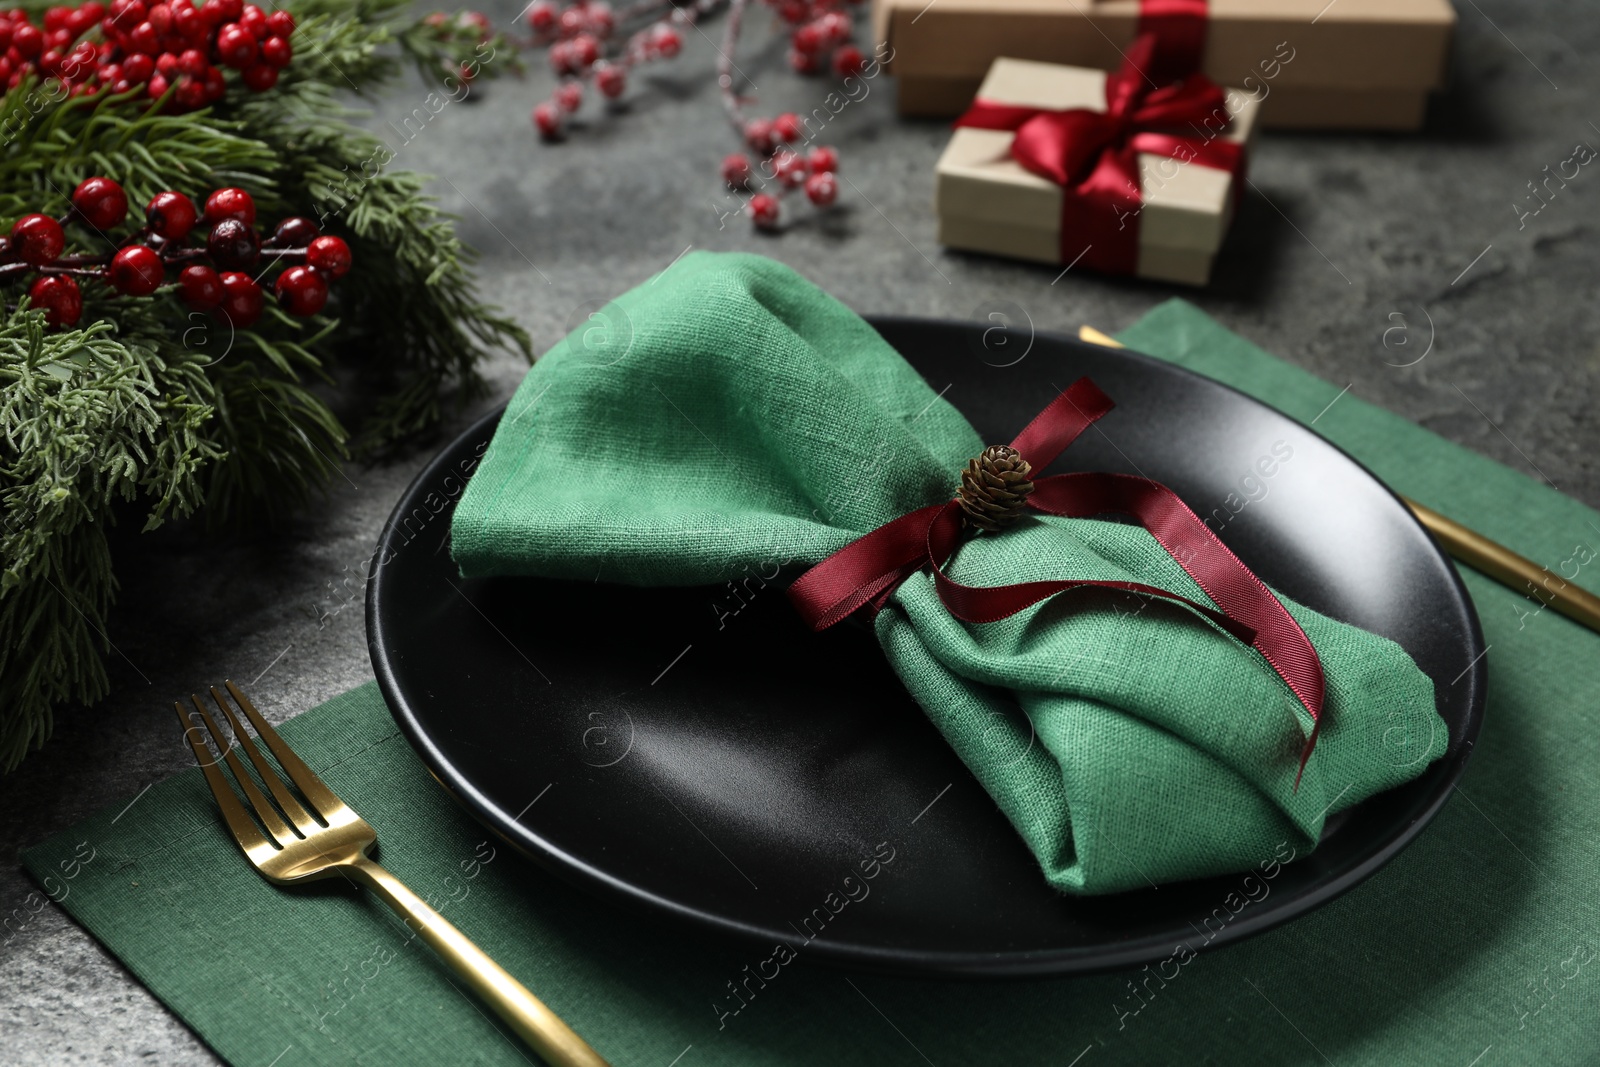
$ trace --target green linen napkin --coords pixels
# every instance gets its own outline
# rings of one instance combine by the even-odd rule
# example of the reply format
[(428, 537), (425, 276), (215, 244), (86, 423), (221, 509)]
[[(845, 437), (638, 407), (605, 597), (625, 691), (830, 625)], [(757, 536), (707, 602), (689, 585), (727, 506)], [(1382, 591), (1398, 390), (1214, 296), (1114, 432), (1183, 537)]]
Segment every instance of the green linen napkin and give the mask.
[[(776, 560), (811, 565), (890, 519), (954, 496), (962, 466), (986, 443), (863, 319), (784, 265), (752, 255), (695, 253), (616, 301), (610, 314), (627, 324), (630, 348), (596, 353), (583, 328), (544, 356), (525, 377), (453, 516), (452, 549), (464, 575), (538, 575), (654, 585), (718, 584)], [(898, 676), (1027, 841), (1052, 885), (1073, 893), (1103, 893), (1250, 868), (1283, 841), (1308, 853), (1331, 814), (1420, 774), (1447, 746), (1430, 681), (1395, 643), (1283, 600), (1321, 655), (1327, 686), (1322, 740), (1295, 789), (1309, 716), (1259, 654), (1182, 609), (1129, 596), (1129, 607), (1080, 596), (1058, 598), (999, 622), (972, 627), (951, 617), (925, 572), (905, 582), (875, 622), (877, 637)], [(1207, 596), (1146, 530), (1123, 523), (1038, 516), (962, 547), (948, 573), (957, 581), (984, 586), (1053, 579), (1138, 581), (1205, 603)], [(1429, 738), (1428, 749), (1398, 761), (1384, 739)]]
[[(1174, 948), (1174, 962), (1136, 972), (1063, 980), (974, 984), (880, 978), (791, 966), (736, 1015), (725, 1017), (729, 983), (768, 954), (730, 952), (577, 893), (502, 848), (483, 863), (486, 836), (427, 775), (370, 684), (301, 715), (281, 729), (303, 757), (381, 831), (383, 861), (543, 997), (619, 1067), (751, 1067), (1016, 1064), (1088, 1067), (1207, 1064), (1258, 1067), (1578, 1067), (1594, 1063), (1593, 1020), (1600, 1015), (1600, 778), (1594, 695), (1600, 692), (1600, 637), (1465, 568), (1491, 652), (1487, 719), (1457, 795), (1413, 844), (1362, 886), (1295, 922), (1215, 954), (1202, 933)], [(199, 772), (188, 771), (130, 797), (25, 853), (40, 884), (226, 1060), (237, 1067), (420, 1064), (524, 1065), (530, 1061), (377, 901), (333, 887), (285, 892), (256, 876), (224, 832)], [(1247, 391), (1327, 435), (1404, 493), (1555, 569), (1600, 546), (1600, 513), (1348, 394), (1323, 413), (1340, 389), (1279, 361), (1176, 300), (1119, 336), (1126, 343)], [(940, 831), (936, 812), (906, 829), (903, 855)], [(1600, 593), (1593, 561), (1574, 580)], [(29, 951), (26, 926), (9, 951)], [(93, 1021), (79, 1050), (92, 1056)], [(559, 781), (540, 804), (560, 803)]]

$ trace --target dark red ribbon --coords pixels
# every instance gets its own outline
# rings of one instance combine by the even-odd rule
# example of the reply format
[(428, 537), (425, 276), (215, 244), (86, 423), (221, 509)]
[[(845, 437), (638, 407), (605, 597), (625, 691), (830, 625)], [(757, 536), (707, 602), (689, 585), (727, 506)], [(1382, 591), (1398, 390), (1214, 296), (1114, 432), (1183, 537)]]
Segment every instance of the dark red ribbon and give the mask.
[(1208, 0), (1141, 0), (1137, 35), (1153, 34), (1157, 42), (1149, 76), (1159, 84), (1180, 79), (1202, 69), (1208, 25)]
[[(1134, 517), (1186, 571), (1217, 607), (1139, 582), (1068, 580), (1038, 581), (991, 587), (968, 586), (950, 579), (942, 570), (957, 548), (962, 532), (962, 512), (956, 500), (924, 507), (886, 523), (813, 566), (788, 588), (788, 597), (813, 631), (828, 628), (864, 607), (879, 610), (903, 580), (925, 567), (931, 568), (939, 596), (953, 617), (976, 624), (1008, 617), (1058, 593), (1085, 587), (1116, 589), (1167, 600), (1192, 610), (1258, 651), (1308, 711), (1314, 725), (1301, 753), (1301, 774), (1320, 733), (1325, 684), (1320, 660), (1308, 637), (1273, 594), (1171, 490), (1150, 479), (1115, 473), (1073, 473), (1038, 478), (1026, 504), (1045, 514), (1082, 518), (1116, 512)], [(1036, 471), (1043, 470), (1086, 429), (1114, 407), (1111, 400), (1085, 377), (1066, 389), (1010, 443)]]
[[(1104, 111), (1077, 108), (1058, 110), (1002, 104), (979, 97), (954, 125), (1015, 132), (1009, 153), (1022, 167), (1064, 188), (1059, 238), (1061, 262), (1079, 262), (1106, 273), (1134, 274), (1138, 263), (1140, 209), (1143, 203), (1138, 157), (1143, 152), (1239, 174), (1245, 161), (1241, 145), (1216, 135), (1229, 118), (1224, 90), (1202, 74), (1193, 73), (1179, 81), (1161, 85), (1149, 77), (1158, 43), (1157, 35), (1145, 32), (1130, 46), (1121, 69), (1106, 75)], [(1197, 131), (1197, 136), (1170, 132), (1185, 125)], [(1205, 135), (1201, 127), (1210, 121), (1213, 132)]]

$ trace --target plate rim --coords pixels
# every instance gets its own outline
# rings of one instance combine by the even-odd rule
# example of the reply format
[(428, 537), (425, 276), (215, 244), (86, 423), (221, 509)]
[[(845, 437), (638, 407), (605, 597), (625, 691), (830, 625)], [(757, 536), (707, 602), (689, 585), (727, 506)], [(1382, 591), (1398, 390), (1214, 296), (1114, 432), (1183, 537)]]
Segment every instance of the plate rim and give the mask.
[[(477, 820), (541, 868), (580, 890), (600, 889), (606, 898), (670, 915), (675, 922), (747, 941), (774, 939), (771, 930), (673, 900), (607, 873), (548, 841), (495, 805), (459, 771), (428, 734), (403, 692), (383, 642), (384, 562), (400, 523), (430, 485), (454, 463), (457, 445), (490, 436), (510, 400), (481, 416), (439, 449), (404, 489), (381, 529), (368, 571), (365, 604), (368, 649), (378, 686), (395, 721), (434, 779)], [(1477, 653), (1467, 670), (1470, 682), (1463, 735), (1428, 773), (1441, 775), (1434, 792), (1412, 819), (1357, 863), (1274, 908), (1238, 916), (1204, 944), (1202, 952), (1231, 945), (1293, 921), (1358, 887), (1417, 839), (1452, 796), (1474, 750), (1485, 714), (1488, 667), (1480, 618), (1456, 564), (1394, 490), (1347, 450), (1293, 417), (1231, 385), (1131, 348), (1108, 349), (1056, 331), (1035, 331), (1034, 339), (1086, 349), (1187, 376), (1227, 391), (1311, 433), (1377, 485), (1416, 528), (1445, 566), (1452, 590), (1466, 611), (1469, 651)], [(1159, 934), (1107, 945), (987, 953), (850, 945), (819, 940), (807, 943), (805, 956), (817, 963), (882, 973), (953, 979), (1021, 979), (1095, 974), (1153, 963), (1168, 956), (1169, 935)], [(901, 315), (865, 315), (866, 321), (881, 333), (883, 328), (967, 328), (976, 324), (957, 319)]]

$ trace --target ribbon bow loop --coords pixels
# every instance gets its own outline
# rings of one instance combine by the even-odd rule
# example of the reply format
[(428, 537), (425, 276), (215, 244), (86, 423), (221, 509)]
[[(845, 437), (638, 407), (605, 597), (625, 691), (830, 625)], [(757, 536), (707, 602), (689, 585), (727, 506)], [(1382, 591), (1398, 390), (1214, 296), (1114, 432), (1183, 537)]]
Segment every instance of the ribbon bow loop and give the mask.
[[(901, 583), (919, 570), (930, 569), (941, 601), (954, 617), (977, 624), (1006, 618), (1059, 593), (1086, 587), (1111, 588), (1182, 605), (1259, 652), (1309, 713), (1314, 726), (1300, 756), (1302, 773), (1320, 730), (1325, 683), (1320, 659), (1306, 634), (1269, 590), (1170, 489), (1146, 478), (1112, 473), (1073, 473), (1037, 478), (1025, 505), (1048, 515), (1081, 518), (1120, 512), (1136, 519), (1204, 592), (1210, 604), (1138, 582), (1089, 580), (1034, 581), (994, 587), (966, 586), (948, 577), (942, 569), (959, 547), (963, 526), (961, 505), (955, 500), (922, 507), (880, 526), (807, 570), (787, 589), (790, 601), (814, 631), (829, 628), (860, 609), (881, 610)], [(1062, 392), (1010, 444), (1036, 472), (1045, 468), (1084, 431), (1113, 408), (1112, 401), (1086, 377)]]

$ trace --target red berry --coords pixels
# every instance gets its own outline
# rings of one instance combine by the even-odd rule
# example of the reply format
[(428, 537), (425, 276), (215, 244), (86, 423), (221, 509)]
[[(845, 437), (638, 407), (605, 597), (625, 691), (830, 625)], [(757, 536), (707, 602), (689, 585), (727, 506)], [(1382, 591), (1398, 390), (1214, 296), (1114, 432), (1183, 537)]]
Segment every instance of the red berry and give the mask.
[(746, 121), (743, 130), (745, 140), (751, 150), (761, 155), (767, 155), (773, 151), (775, 143), (771, 121), (763, 118), (754, 118)]
[(773, 141), (780, 141), (784, 144), (792, 144), (799, 139), (802, 132), (800, 125), (800, 116), (788, 109), (783, 114), (773, 120)]
[(599, 42), (593, 35), (582, 33), (572, 39), (569, 44), (569, 48), (576, 59), (583, 67), (588, 67), (595, 63), (599, 56)]
[(818, 146), (809, 152), (807, 158), (809, 168), (813, 173), (835, 172), (838, 164), (837, 150), (828, 146)]
[(731, 189), (738, 190), (748, 189), (752, 171), (750, 160), (742, 153), (732, 153), (725, 157), (721, 165), (721, 173), (724, 181)]
[(216, 312), (236, 327), (247, 327), (259, 320), (264, 304), (264, 294), (259, 284), (247, 274), (235, 271), (221, 273), (220, 280), (223, 291), (223, 298)]
[(809, 200), (818, 207), (827, 207), (835, 201), (838, 191), (838, 182), (836, 177), (830, 170), (813, 174), (805, 180), (804, 189)]
[(145, 245), (130, 245), (117, 252), (109, 265), (107, 279), (118, 292), (125, 295), (144, 296), (154, 292), (164, 281), (164, 266), (160, 257), (155, 251)]
[(530, 7), (527, 17), (528, 26), (537, 34), (546, 34), (555, 26), (558, 18), (558, 10), (555, 4), (549, 0), (540, 0)]
[(180, 7), (174, 11), (173, 18), (174, 33), (190, 47), (203, 47), (208, 43), (206, 39), (209, 35), (209, 24), (200, 12), (191, 8)]
[(145, 212), (146, 225), (151, 233), (169, 240), (180, 240), (188, 234), (197, 221), (197, 211), (192, 201), (184, 194), (172, 191), (157, 193), (148, 203)]
[(207, 102), (207, 94), (203, 81), (197, 79), (187, 75), (180, 75), (178, 79), (178, 85), (174, 100), (182, 111), (191, 111), (204, 107)]
[(849, 15), (838, 11), (829, 11), (816, 20), (820, 30), (825, 39), (835, 42), (842, 42), (850, 36), (852, 29), (852, 21)]
[(603, 39), (609, 37), (615, 30), (615, 17), (610, 5), (602, 0), (594, 0), (586, 5), (587, 13), (586, 27), (590, 32)]
[(583, 87), (581, 82), (575, 81), (567, 81), (558, 86), (553, 95), (553, 99), (556, 104), (563, 112), (570, 113), (576, 112), (580, 108), (583, 97)]
[(191, 310), (200, 311), (210, 310), (218, 306), (224, 298), (224, 289), (218, 273), (210, 266), (195, 264), (185, 268), (179, 275), (182, 299)]
[(260, 41), (270, 37), (270, 32), (265, 11), (253, 4), (246, 4), (242, 12), (238, 23), (243, 27), (248, 30)]
[(662, 56), (666, 58), (672, 58), (678, 55), (681, 50), (682, 39), (678, 31), (667, 25), (658, 23), (651, 32), (651, 45)]
[(127, 28), (144, 20), (146, 13), (146, 7), (141, 0), (114, 0), (110, 8), (110, 16), (119, 27)]
[(180, 73), (192, 76), (202, 76), (210, 64), (204, 53), (197, 49), (190, 48), (183, 51), (178, 57), (178, 69)]
[(564, 123), (560, 109), (552, 102), (547, 101), (536, 106), (532, 112), (532, 120), (542, 136), (549, 141), (561, 138), (564, 133)]
[(256, 217), (256, 211), (253, 199), (245, 190), (233, 186), (215, 191), (206, 199), (204, 217), (207, 222), (214, 223), (230, 218), (236, 219), (248, 225), (253, 225)]
[(170, 7), (162, 2), (149, 7), (147, 18), (159, 36), (165, 37), (172, 30), (172, 13)]
[(72, 203), (78, 214), (91, 226), (100, 230), (110, 229), (121, 224), (126, 219), (128, 204), (126, 194), (120, 184), (106, 177), (92, 177), (79, 184), (72, 196)]
[(578, 73), (580, 66), (577, 56), (570, 47), (568, 42), (558, 42), (550, 47), (547, 53), (547, 58), (554, 72), (558, 76)]
[(26, 262), (38, 265), (53, 261), (62, 254), (65, 244), (64, 233), (60, 224), (52, 217), (37, 213), (24, 216), (15, 222), (10, 232), (11, 248), (19, 258)]
[(160, 51), (160, 35), (152, 24), (148, 20), (140, 23), (127, 35), (124, 46), (131, 53), (137, 53), (153, 56)]
[(286, 40), (290, 38), (295, 28), (295, 20), (292, 14), (279, 8), (267, 16), (268, 29), (272, 37)]
[(803, 184), (809, 174), (805, 158), (793, 151), (783, 149), (775, 153), (771, 159), (773, 175), (786, 187), (793, 188)]
[(864, 57), (860, 49), (852, 45), (846, 45), (837, 49), (833, 55), (832, 63), (834, 71), (841, 77), (852, 77), (861, 75), (865, 63)]
[(236, 218), (228, 217), (220, 220), (213, 227), (207, 239), (206, 246), (209, 256), (218, 266), (228, 269), (239, 269), (251, 267), (260, 257), (260, 240), (253, 227)]
[(40, 30), (26, 23), (22, 23), (15, 26), (13, 31), (11, 46), (15, 48), (23, 60), (35, 59), (44, 49), (44, 35)]
[(269, 37), (260, 44), (260, 57), (261, 61), (275, 68), (283, 69), (290, 64), (293, 54), (292, 47), (288, 39), (281, 37)]
[(757, 228), (765, 230), (772, 230), (777, 228), (779, 216), (779, 200), (768, 194), (757, 194), (750, 199), (747, 209), (752, 221)]
[(11, 22), (0, 19), (0, 53), (11, 46), (12, 36), (13, 31)]
[(205, 73), (203, 82), (208, 99), (215, 101), (220, 99), (226, 94), (226, 83), (224, 77), (219, 69), (215, 67), (209, 67)]
[(218, 24), (237, 20), (243, 15), (244, 5), (243, 0), (207, 0), (204, 10), (216, 9), (214, 17), (218, 19)]
[(302, 217), (289, 217), (279, 223), (268, 243), (273, 247), (286, 248), (302, 248), (310, 244), (318, 235), (318, 227), (312, 220)]
[(806, 0), (780, 0), (777, 6), (779, 14), (783, 21), (792, 25), (805, 21), (810, 12)]
[(275, 85), (279, 76), (279, 69), (263, 62), (246, 67), (241, 73), (241, 80), (254, 92), (266, 91)]
[(178, 75), (179, 60), (177, 55), (171, 52), (163, 52), (155, 59), (155, 70), (170, 81)]
[(606, 97), (612, 99), (620, 97), (626, 91), (626, 74), (623, 68), (614, 64), (604, 63), (596, 66), (595, 71), (595, 80), (597, 88)]
[(82, 314), (82, 295), (76, 280), (67, 275), (39, 276), (28, 290), (31, 306), (45, 311), (48, 325), (58, 328), (69, 327), (77, 323)]
[(795, 30), (791, 36), (791, 42), (795, 50), (802, 53), (811, 54), (819, 52), (825, 42), (823, 31), (817, 23), (808, 23)]
[(321, 236), (312, 241), (307, 249), (307, 264), (335, 279), (345, 276), (351, 268), (352, 260), (351, 251), (344, 240), (335, 236)]
[(562, 10), (556, 21), (561, 36), (569, 38), (575, 36), (585, 28), (586, 19), (579, 7), (575, 6)]
[(328, 297), (328, 284), (319, 272), (311, 266), (297, 265), (288, 268), (279, 275), (275, 287), (276, 294), (280, 305), (291, 314), (302, 317), (309, 317), (322, 309)]
[(134, 85), (145, 83), (155, 74), (155, 62), (148, 54), (134, 53), (125, 57), (121, 65), (122, 77)]
[(227, 23), (218, 30), (215, 46), (215, 54), (218, 60), (225, 65), (240, 69), (248, 67), (255, 61), (258, 50), (257, 39), (249, 30), (237, 23)]

